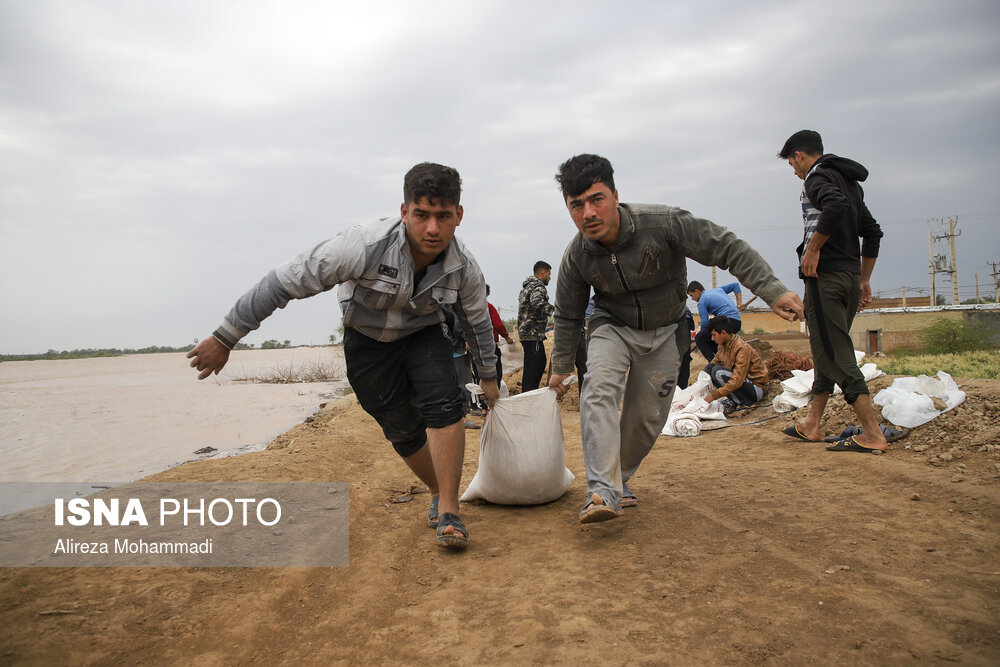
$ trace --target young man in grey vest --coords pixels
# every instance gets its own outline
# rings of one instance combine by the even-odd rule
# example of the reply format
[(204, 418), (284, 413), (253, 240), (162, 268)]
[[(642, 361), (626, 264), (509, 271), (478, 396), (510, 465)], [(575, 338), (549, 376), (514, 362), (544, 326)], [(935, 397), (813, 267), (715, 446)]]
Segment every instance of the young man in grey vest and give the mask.
[(219, 328), (187, 354), (202, 379), (223, 369), (235, 344), (290, 299), (306, 298), (339, 286), (339, 299), (345, 328), (344, 349), (348, 379), (362, 407), (379, 422), (384, 434), (412, 471), (427, 485), (432, 497), (427, 524), (437, 529), (437, 545), (453, 549), (466, 549), (469, 532), (459, 517), (458, 493), (464, 455), (464, 406), (452, 359), (452, 345), (443, 322), (442, 305), (450, 305), (466, 334), (489, 406), (499, 397), (492, 327), (487, 307), (485, 279), (474, 257), (454, 234), (463, 217), (460, 176), (454, 168), (424, 162), (412, 168), (404, 178), (404, 200), (398, 215), (350, 228), (274, 270), (238, 300)]

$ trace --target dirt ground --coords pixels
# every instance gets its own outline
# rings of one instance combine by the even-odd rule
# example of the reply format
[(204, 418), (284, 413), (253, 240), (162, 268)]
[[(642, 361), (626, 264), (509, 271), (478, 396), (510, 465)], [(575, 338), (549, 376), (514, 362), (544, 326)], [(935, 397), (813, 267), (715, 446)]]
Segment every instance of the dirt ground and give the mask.
[[(575, 518), (585, 496), (579, 417), (572, 394), (562, 404), (567, 465), (578, 477), (565, 497), (545, 506), (519, 507), (467, 504), (462, 515), (471, 531), (471, 549), (459, 555), (440, 551), (425, 521), (428, 495), (416, 494), (412, 502), (392, 502), (417, 481), (384, 441), (377, 426), (349, 398), (329, 405), (258, 453), (182, 465), (152, 477), (156, 481), (347, 481), (351, 483), (350, 566), (342, 568), (229, 569), (45, 568), (0, 570), (0, 664), (414, 664), (432, 662), (451, 664), (1000, 664), (1000, 381), (958, 379), (968, 402), (922, 427), (881, 455), (826, 452), (822, 445), (794, 441), (779, 432), (809, 408), (779, 416), (764, 406), (722, 428), (691, 438), (661, 438), (630, 484), (640, 501), (619, 520), (583, 527)], [(825, 430), (834, 434), (851, 422), (848, 406), (836, 398), (831, 400)], [(463, 488), (475, 474), (479, 431), (468, 430)], [(775, 349), (805, 351), (802, 338), (771, 339)], [(873, 393), (892, 382), (890, 377), (873, 381)]]

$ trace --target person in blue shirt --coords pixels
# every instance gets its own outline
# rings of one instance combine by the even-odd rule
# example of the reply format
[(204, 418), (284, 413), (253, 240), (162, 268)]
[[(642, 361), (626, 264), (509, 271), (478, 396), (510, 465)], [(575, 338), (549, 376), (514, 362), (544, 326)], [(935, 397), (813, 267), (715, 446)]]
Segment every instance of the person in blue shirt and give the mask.
[[(734, 334), (741, 330), (741, 311), (743, 306), (741, 288), (738, 282), (734, 282), (706, 291), (701, 283), (697, 281), (691, 281), (687, 287), (687, 292), (691, 299), (697, 303), (700, 319), (700, 328), (694, 339), (699, 350), (710, 362), (716, 355), (718, 346), (711, 340), (711, 333), (708, 329), (709, 316), (716, 317), (722, 315), (729, 317), (735, 327)], [(736, 301), (735, 306), (729, 294), (734, 294)]]

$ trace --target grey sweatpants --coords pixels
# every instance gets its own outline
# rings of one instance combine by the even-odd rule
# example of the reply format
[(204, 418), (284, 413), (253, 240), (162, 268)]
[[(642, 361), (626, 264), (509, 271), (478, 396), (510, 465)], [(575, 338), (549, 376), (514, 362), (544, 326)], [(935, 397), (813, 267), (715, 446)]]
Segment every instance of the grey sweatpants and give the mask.
[[(647, 331), (605, 324), (590, 332), (588, 358), (588, 372), (580, 404), (582, 438), (587, 480), (588, 498), (595, 492), (600, 494), (607, 505), (617, 508), (621, 499), (623, 482), (629, 479), (652, 448), (667, 419), (676, 382), (679, 360), (674, 324)], [(619, 416), (619, 402), (623, 407)]]

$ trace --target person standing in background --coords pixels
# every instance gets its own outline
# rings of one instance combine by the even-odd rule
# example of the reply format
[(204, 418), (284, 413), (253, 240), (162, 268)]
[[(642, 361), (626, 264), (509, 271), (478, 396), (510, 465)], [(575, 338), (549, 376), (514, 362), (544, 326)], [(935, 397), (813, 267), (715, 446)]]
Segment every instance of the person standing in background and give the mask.
[[(488, 301), (487, 304), (493, 328), (494, 343), (496, 344), (497, 366), (497, 374), (498, 382), (503, 379), (503, 374), (501, 352), (499, 345), (499, 339), (503, 338), (509, 346), (513, 346), (514, 342), (507, 330), (504, 323), (495, 307)], [(490, 286), (486, 284), (487, 298), (490, 294)]]
[(677, 338), (680, 357), (680, 364), (677, 381), (677, 388), (682, 389), (686, 388), (689, 384), (690, 380), (690, 368), (692, 357), (691, 339), (690, 335), (694, 330), (694, 325), (693, 318), (689, 310), (685, 309), (684, 322), (679, 325), (679, 329), (686, 332), (686, 336), (680, 333)]
[(551, 280), (551, 265), (543, 261), (537, 261), (533, 268), (533, 275), (525, 279), (519, 294), (518, 333), (524, 355), (522, 383), (522, 392), (532, 391), (538, 388), (545, 370), (547, 360), (544, 344), (548, 320), (554, 309), (549, 301), (546, 287)]
[(846, 402), (851, 405), (860, 423), (857, 433), (846, 437), (826, 449), (834, 451), (873, 452), (888, 449), (888, 443), (872, 408), (869, 389), (856, 360), (850, 329), (857, 312), (872, 301), (870, 279), (876, 262), (883, 233), (864, 202), (864, 193), (860, 183), (868, 178), (868, 170), (856, 161), (823, 152), (823, 143), (818, 131), (802, 130), (788, 138), (778, 155), (788, 163), (803, 182), (800, 198), (804, 229), (803, 240), (797, 248), (800, 276), (805, 283), (804, 301), (814, 368), (813, 398), (807, 417), (783, 432), (798, 439), (817, 442), (823, 439), (820, 427), (822, 416), (835, 384), (841, 387)]
[[(733, 321), (734, 333), (739, 332), (741, 328), (742, 292), (738, 282), (734, 282), (706, 291), (701, 283), (693, 280), (687, 287), (687, 292), (690, 298), (698, 304), (700, 327), (695, 336), (695, 342), (699, 350), (709, 362), (713, 359), (718, 350), (717, 346), (713, 341), (707, 325), (711, 316), (715, 317), (725, 315)], [(735, 307), (729, 295), (734, 293), (736, 300)]]

